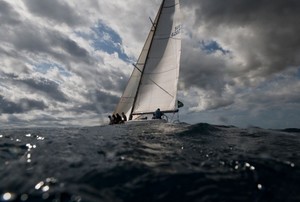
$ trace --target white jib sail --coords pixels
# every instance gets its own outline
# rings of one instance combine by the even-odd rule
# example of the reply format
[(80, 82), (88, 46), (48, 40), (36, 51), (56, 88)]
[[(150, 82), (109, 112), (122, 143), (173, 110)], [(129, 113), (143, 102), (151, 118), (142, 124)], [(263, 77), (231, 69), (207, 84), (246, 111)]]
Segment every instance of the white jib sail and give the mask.
[(137, 63), (125, 90), (115, 111), (115, 113), (119, 113), (124, 112), (128, 116), (134, 114), (153, 113), (158, 107), (163, 111), (177, 111), (177, 88), (179, 73), (179, 69), (181, 49), (181, 28), (179, 12), (180, 8), (179, 4), (179, 0), (164, 0), (154, 22)]

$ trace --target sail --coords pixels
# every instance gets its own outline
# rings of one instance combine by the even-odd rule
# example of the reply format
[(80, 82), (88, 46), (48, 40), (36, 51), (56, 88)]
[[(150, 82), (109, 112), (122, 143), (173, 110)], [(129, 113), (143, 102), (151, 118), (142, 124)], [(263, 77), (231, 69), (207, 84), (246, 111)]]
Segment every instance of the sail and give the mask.
[(173, 112), (177, 111), (177, 87), (179, 75), (179, 68), (181, 49), (181, 39), (180, 35), (181, 29), (179, 13), (179, 0), (164, 0), (159, 10), (141, 53), (133, 71), (129, 81), (119, 103), (116, 108), (115, 113), (119, 113), (124, 112), (127, 116), (141, 114), (153, 113), (158, 108), (165, 112)]

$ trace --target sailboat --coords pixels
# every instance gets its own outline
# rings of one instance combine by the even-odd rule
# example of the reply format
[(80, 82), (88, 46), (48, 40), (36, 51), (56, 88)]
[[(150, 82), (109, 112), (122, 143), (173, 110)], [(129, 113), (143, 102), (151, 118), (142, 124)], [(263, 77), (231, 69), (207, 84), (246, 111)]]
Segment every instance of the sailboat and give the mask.
[(162, 113), (167, 114), (171, 113), (174, 114), (178, 112), (178, 108), (182, 106), (182, 103), (177, 100), (177, 92), (180, 66), (181, 46), (181, 36), (180, 9), (179, 0), (163, 0), (154, 21), (150, 19), (151, 20), (152, 26), (136, 64), (133, 64), (134, 68), (126, 87), (114, 112), (114, 114), (123, 112), (130, 120), (145, 120), (147, 117), (152, 116), (155, 110), (159, 109)]

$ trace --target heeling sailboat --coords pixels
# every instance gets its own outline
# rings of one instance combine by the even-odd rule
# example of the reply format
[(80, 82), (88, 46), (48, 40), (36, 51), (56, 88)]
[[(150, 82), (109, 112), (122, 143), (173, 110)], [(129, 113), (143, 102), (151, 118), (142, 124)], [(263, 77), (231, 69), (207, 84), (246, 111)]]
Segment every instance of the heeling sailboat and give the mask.
[(114, 112), (115, 114), (124, 112), (126, 116), (136, 120), (146, 115), (152, 115), (155, 110), (159, 108), (164, 113), (174, 113), (178, 112), (178, 103), (183, 104), (177, 101), (177, 88), (179, 75), (181, 48), (181, 38), (180, 9), (179, 0), (163, 0), (154, 22), (152, 20), (152, 26), (140, 55), (129, 80), (121, 98)]

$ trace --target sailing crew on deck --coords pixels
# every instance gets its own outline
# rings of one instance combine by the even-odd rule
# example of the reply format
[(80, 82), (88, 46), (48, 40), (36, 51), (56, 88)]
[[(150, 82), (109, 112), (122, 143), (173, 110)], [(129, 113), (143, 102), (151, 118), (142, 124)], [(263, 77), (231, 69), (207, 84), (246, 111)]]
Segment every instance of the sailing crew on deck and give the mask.
[(114, 120), (113, 120), (112, 116), (109, 115), (108, 117), (109, 119), (109, 125), (110, 125), (114, 124)]
[(116, 115), (116, 124), (122, 123), (122, 118), (117, 112)]
[(112, 116), (112, 123), (115, 124), (117, 123), (117, 119), (114, 113)]
[(162, 115), (165, 115), (160, 111), (159, 107), (155, 112), (154, 115), (156, 116), (153, 118), (157, 119), (161, 119)]
[(124, 122), (128, 121), (127, 120), (127, 118), (125, 114), (124, 113), (123, 111), (121, 114)]

